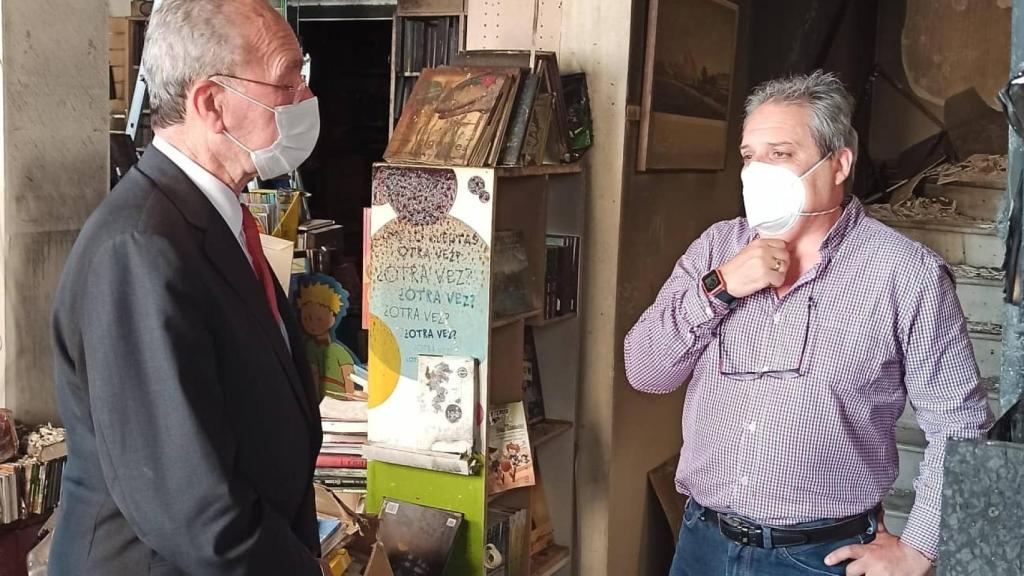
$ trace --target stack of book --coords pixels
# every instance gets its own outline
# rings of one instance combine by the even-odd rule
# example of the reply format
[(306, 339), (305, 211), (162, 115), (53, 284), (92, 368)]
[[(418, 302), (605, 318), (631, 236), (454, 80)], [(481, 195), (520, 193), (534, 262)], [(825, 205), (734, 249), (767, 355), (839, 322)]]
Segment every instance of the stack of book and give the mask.
[(570, 157), (568, 116), (555, 55), (546, 52), (488, 52), (464, 52), (456, 58), (457, 66), (423, 69), (403, 110), (384, 157), (388, 162), (454, 166), (517, 166), (564, 162)]
[(364, 452), (367, 436), (367, 402), (358, 400), (339, 400), (328, 396), (323, 399), (320, 406), (323, 434), (323, 442), (316, 463), (313, 481), (335, 491), (365, 493), (367, 484), (367, 463)]
[(522, 561), (529, 544), (528, 538), (530, 528), (527, 521), (528, 510), (496, 505), (488, 509), (488, 525), (486, 534), (485, 567), (487, 576), (511, 576), (523, 573)]
[(7, 524), (45, 513), (57, 507), (59, 503), (62, 474), (67, 454), (67, 449), (63, 429), (50, 426), (43, 426), (28, 435), (26, 454), (16, 462), (0, 464), (0, 524)]
[(546, 240), (545, 304), (544, 315), (545, 319), (551, 319), (577, 312), (580, 259), (580, 237), (571, 235), (548, 234)]
[(294, 242), (297, 238), (299, 223), (302, 219), (303, 207), (303, 191), (285, 189), (277, 190), (268, 190), (256, 189), (240, 194), (240, 200), (249, 210), (256, 220), (260, 233), (279, 237)]

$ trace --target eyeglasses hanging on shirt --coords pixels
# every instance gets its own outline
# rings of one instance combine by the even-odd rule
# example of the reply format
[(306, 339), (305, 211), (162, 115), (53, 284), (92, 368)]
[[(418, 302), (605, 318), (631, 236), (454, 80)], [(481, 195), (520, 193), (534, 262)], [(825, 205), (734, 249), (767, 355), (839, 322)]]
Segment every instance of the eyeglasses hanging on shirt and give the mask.
[[(812, 316), (816, 307), (813, 292), (808, 292), (805, 306), (798, 302), (793, 302), (792, 293), (783, 305), (778, 307), (768, 319), (764, 318), (759, 310), (751, 310), (748, 317), (741, 310), (735, 311), (724, 319), (718, 329), (718, 368), (721, 375), (732, 380), (751, 381), (766, 377), (778, 379), (794, 379), (805, 375), (808, 367), (807, 351), (811, 337)], [(750, 331), (767, 326), (766, 333), (754, 335)], [(763, 303), (748, 302), (757, 306)]]

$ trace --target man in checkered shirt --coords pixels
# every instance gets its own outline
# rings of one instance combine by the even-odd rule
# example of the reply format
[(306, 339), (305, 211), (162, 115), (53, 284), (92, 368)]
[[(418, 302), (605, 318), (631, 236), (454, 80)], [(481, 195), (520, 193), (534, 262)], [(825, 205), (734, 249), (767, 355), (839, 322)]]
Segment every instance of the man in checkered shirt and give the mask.
[[(744, 197), (748, 217), (712, 225), (683, 255), (655, 301), (625, 338), (626, 375), (634, 389), (668, 394), (689, 380), (682, 421), (684, 443), (676, 478), (677, 489), (689, 497), (671, 576), (844, 574), (852, 576), (925, 575), (938, 550), (943, 453), (947, 438), (982, 438), (992, 421), (950, 270), (938, 255), (866, 216), (860, 202), (846, 193), (856, 157), (858, 139), (851, 125), (852, 99), (835, 76), (820, 72), (770, 81), (756, 88), (747, 100), (742, 143)], [(899, 457), (893, 433), (908, 396), (929, 442), (916, 484), (916, 501), (900, 539), (885, 531), (880, 503), (897, 478)]]

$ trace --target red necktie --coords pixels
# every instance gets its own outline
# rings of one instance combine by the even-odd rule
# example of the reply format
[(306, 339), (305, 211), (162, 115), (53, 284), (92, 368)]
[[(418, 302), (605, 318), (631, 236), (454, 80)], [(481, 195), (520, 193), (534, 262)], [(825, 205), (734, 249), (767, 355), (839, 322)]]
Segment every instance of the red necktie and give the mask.
[(257, 278), (261, 282), (269, 305), (275, 319), (280, 324), (281, 319), (277, 304), (274, 285), (268, 265), (263, 252), (257, 222), (246, 205), (242, 204), (242, 225), (246, 248), (252, 260), (252, 264)]

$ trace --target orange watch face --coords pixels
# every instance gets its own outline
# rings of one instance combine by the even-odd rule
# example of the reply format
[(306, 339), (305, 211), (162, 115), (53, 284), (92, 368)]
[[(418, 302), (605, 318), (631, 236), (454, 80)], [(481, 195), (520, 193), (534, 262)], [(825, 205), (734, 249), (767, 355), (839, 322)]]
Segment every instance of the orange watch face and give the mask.
[(722, 282), (717, 270), (713, 270), (702, 278), (702, 283), (705, 293), (712, 294), (722, 286)]

